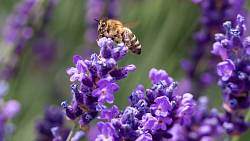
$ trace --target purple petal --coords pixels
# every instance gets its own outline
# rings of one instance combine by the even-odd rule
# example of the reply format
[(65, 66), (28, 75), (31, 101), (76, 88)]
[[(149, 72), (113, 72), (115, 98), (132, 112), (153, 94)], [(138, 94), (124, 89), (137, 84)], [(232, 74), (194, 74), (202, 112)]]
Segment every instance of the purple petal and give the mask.
[(125, 70), (128, 72), (132, 72), (136, 70), (136, 66), (132, 64), (130, 65), (125, 66)]
[(117, 83), (112, 83), (109, 88), (113, 91), (111, 92), (117, 92), (119, 89), (119, 85), (115, 84)]
[(4, 116), (9, 119), (14, 117), (20, 110), (20, 105), (18, 101), (14, 100), (10, 100), (6, 103), (5, 104), (5, 105), (3, 109), (3, 111), (2, 111)]
[(99, 86), (97, 87), (103, 88), (109, 85), (111, 83), (106, 79), (102, 79), (100, 80), (99, 80), (97, 84)]
[(108, 94), (106, 97), (106, 102), (112, 104), (114, 100), (114, 96), (112, 94)]
[(101, 91), (98, 89), (94, 89), (96, 90), (92, 91), (92, 96), (97, 97), (99, 97), (101, 95)]

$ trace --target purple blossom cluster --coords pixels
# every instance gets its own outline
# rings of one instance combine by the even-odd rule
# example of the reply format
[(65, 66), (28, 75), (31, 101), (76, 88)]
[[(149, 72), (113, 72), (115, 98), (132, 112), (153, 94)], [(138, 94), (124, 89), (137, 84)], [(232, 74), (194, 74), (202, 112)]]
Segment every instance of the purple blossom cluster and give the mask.
[[(193, 37), (195, 42), (197, 46), (192, 49), (190, 60), (183, 60), (182, 65), (183, 69), (186, 71), (187, 77), (189, 81), (193, 81), (193, 88), (196, 93), (201, 93), (203, 88), (206, 88), (215, 82), (217, 78), (213, 68), (216, 67), (216, 63), (219, 59), (213, 55), (209, 54), (209, 50), (210, 50), (213, 43), (213, 39), (214, 33), (222, 32), (221, 26), (224, 21), (229, 20), (233, 20), (237, 14), (244, 14), (244, 6), (245, 0), (192, 0), (194, 3), (199, 4), (201, 13), (200, 21), (201, 27), (200, 31), (196, 32)], [(206, 63), (206, 66), (202, 65)]]
[(1, 74), (0, 75), (1, 79), (9, 79), (15, 71), (15, 67), (18, 61), (18, 57), (17, 53), (20, 53), (21, 50), (29, 39), (33, 36), (33, 29), (29, 21), (35, 6), (38, 2), (38, 0), (25, 0), (23, 1), (17, 5), (15, 11), (7, 18), (6, 23), (2, 30), (3, 30), (2, 34), (3, 40), (3, 42), (5, 42), (0, 45), (1, 50), (3, 50), (3, 53), (1, 53), (1, 57), (0, 66), (1, 66), (0, 70)]
[(29, 22), (31, 17), (30, 17), (34, 11), (34, 8), (38, 3), (40, 1), (36, 0), (25, 0), (16, 6), (16, 8), (12, 15), (9, 16), (7, 20), (6, 25), (3, 30), (3, 38), (5, 42), (11, 46), (16, 46), (16, 50), (18, 50), (22, 49), (26, 41), (31, 38), (33, 34), (33, 30), (32, 27)]
[(188, 126), (181, 126), (177, 124), (172, 128), (171, 132), (173, 135), (172, 141), (199, 140), (224, 140), (226, 132), (231, 135), (237, 135), (241, 134), (249, 128), (249, 123), (245, 122), (244, 110), (249, 109), (249, 87), (248, 87), (250, 79), (249, 78), (249, 72), (248, 68), (250, 63), (249, 61), (250, 55), (248, 51), (248, 37), (243, 36), (245, 31), (246, 31), (245, 18), (238, 14), (236, 22), (232, 22), (228, 21), (224, 22), (223, 26), (226, 32), (225, 34), (221, 33), (215, 34), (215, 38), (216, 42), (213, 44), (213, 48), (211, 53), (220, 57), (223, 60), (217, 64), (217, 73), (219, 77), (218, 85), (222, 88), (223, 102), (223, 107), (226, 111), (223, 113), (219, 113), (217, 109), (208, 110), (208, 99), (205, 97), (200, 97), (197, 103), (195, 111), (196, 111), (191, 118), (191, 124)]
[(209, 110), (209, 101), (207, 97), (203, 96), (198, 99), (194, 114), (192, 115), (190, 124), (188, 126), (186, 125), (182, 126), (179, 124), (174, 125), (170, 132), (173, 136), (170, 141), (208, 141), (219, 140), (223, 140), (223, 139), (225, 135), (225, 131), (222, 125), (223, 125), (224, 121), (224, 117), (222, 113), (220, 113), (215, 109)]
[(36, 29), (34, 37), (35, 38), (33, 42), (32, 43), (32, 52), (38, 63), (41, 64), (47, 65), (51, 63), (54, 60), (56, 52), (57, 44), (56, 45), (56, 40), (51, 37), (50, 36), (47, 28), (51, 18), (53, 15), (55, 9), (58, 4), (58, 1), (60, 0), (47, 0), (46, 3), (47, 4), (43, 7), (43, 11), (40, 11), (44, 14), (40, 17), (40, 24), (39, 28)]
[[(20, 110), (20, 104), (15, 100), (10, 100), (6, 102), (3, 101), (2, 96), (7, 93), (8, 88), (7, 81), (12, 78), (16, 71), (20, 57), (23, 53), (24, 48), (30, 45), (37, 49), (38, 44), (40, 44), (36, 38), (40, 38), (39, 41), (45, 35), (44, 32), (55, 5), (57, 4), (57, 0), (48, 0), (44, 1), (34, 0), (23, 0), (16, 6), (14, 12), (9, 16), (7, 18), (5, 25), (2, 30), (2, 39), (0, 43), (0, 47), (1, 51), (0, 56), (0, 140), (4, 141), (6, 136), (12, 132), (14, 125), (7, 122), (14, 117), (16, 113)], [(46, 45), (40, 45), (40, 56), (36, 55), (39, 57), (45, 54), (47, 56), (43, 58), (49, 59), (49, 50), (46, 54), (42, 48)], [(48, 126), (46, 122), (43, 127)], [(56, 122), (57, 118), (53, 121)]]
[(47, 66), (51, 64), (55, 58), (57, 49), (57, 45), (56, 41), (49, 36), (48, 33), (44, 32), (40, 33), (38, 38), (36, 38), (32, 45), (32, 52), (34, 56), (34, 59), (37, 64), (42, 65), (42, 67)]
[[(40, 5), (40, 4), (39, 0), (23, 0), (22, 2), (17, 5), (15, 11), (9, 16), (5, 25), (6, 25), (3, 29), (3, 38), (6, 44), (10, 46), (11, 48), (13, 45), (17, 53), (25, 46), (26, 42), (34, 36), (35, 31), (34, 27), (35, 21), (33, 20), (37, 20), (34, 14), (37, 14), (38, 11), (36, 11), (38, 7), (36, 6)], [(39, 11), (44, 13), (44, 15), (38, 20), (41, 20), (42, 24), (47, 24), (47, 23), (55, 5), (56, 5), (57, 1), (58, 0), (48, 0), (47, 3), (48, 4), (44, 7), (44, 11)]]
[(172, 137), (170, 130), (175, 124), (186, 125), (190, 125), (192, 115), (193, 115), (196, 103), (193, 98), (193, 94), (186, 93), (182, 95), (174, 95), (173, 91), (176, 89), (177, 84), (165, 71), (161, 70), (151, 69), (149, 73), (149, 77), (152, 83), (152, 87), (149, 89), (144, 89), (143, 85), (138, 85), (132, 93), (129, 98), (130, 106), (127, 106), (124, 111), (119, 111), (117, 106), (112, 106), (109, 110), (105, 110), (101, 111), (99, 119), (104, 120), (97, 123), (100, 134), (97, 136), (96, 141), (112, 140), (113, 141), (119, 140), (138, 141), (148, 141), (168, 139)]
[(0, 140), (3, 141), (5, 140), (7, 136), (11, 134), (14, 130), (14, 127), (9, 121), (16, 116), (16, 115), (20, 110), (20, 106), (19, 102), (15, 100), (12, 100), (4, 101), (1, 94), (0, 97)]
[(172, 129), (171, 132), (173, 136), (172, 141), (199, 140), (224, 140), (226, 132), (231, 135), (238, 135), (243, 133), (248, 129), (250, 124), (245, 121), (244, 110), (249, 109), (249, 88), (248, 86), (250, 81), (248, 68), (250, 63), (249, 61), (250, 55), (247, 50), (248, 50), (247, 39), (249, 38), (244, 36), (244, 32), (246, 31), (246, 27), (244, 23), (245, 19), (240, 15), (238, 15), (235, 24), (229, 21), (224, 22), (223, 26), (224, 26), (226, 32), (225, 34), (219, 33), (215, 34), (215, 39), (216, 41), (213, 45), (213, 50), (210, 52), (220, 57), (223, 60), (217, 64), (217, 73), (220, 78), (217, 84), (222, 88), (223, 102), (224, 100), (223, 107), (225, 110), (224, 114), (219, 112), (215, 109), (209, 110), (208, 105), (208, 99), (205, 97), (200, 97), (197, 103), (195, 111), (196, 111), (191, 118), (191, 122), (190, 125), (186, 126), (175, 125)]
[(238, 15), (235, 24), (230, 21), (224, 22), (223, 26), (225, 30), (225, 34), (221, 33), (215, 34), (215, 38), (216, 42), (213, 44), (213, 48), (212, 53), (220, 57), (223, 60), (217, 64), (217, 73), (220, 78), (218, 84), (222, 88), (223, 102), (224, 100), (223, 106), (226, 111), (228, 123), (224, 126), (228, 127), (228, 132), (233, 134), (237, 134), (242, 132), (248, 128), (248, 125), (244, 121), (244, 117), (242, 114), (242, 112), (250, 107), (250, 95), (249, 97), (250, 89), (250, 56), (249, 49), (250, 37), (245, 37), (244, 32), (246, 31), (245, 20), (244, 16)]
[(114, 100), (114, 95), (119, 89), (117, 81), (125, 78), (129, 73), (134, 71), (137, 68), (133, 65), (127, 65), (122, 67), (118, 67), (118, 61), (125, 57), (129, 49), (123, 43), (117, 44), (112, 40), (105, 37), (98, 40), (97, 43), (100, 48), (100, 52), (98, 56), (95, 52), (91, 55), (90, 60), (84, 60), (78, 55), (73, 56), (73, 62), (76, 66), (67, 69), (67, 73), (70, 77), (70, 81), (74, 83), (71, 86), (73, 98), (70, 106), (65, 100), (62, 105), (65, 109), (67, 117), (72, 120), (80, 118), (79, 123), (81, 126), (83, 128), (87, 126), (89, 122), (96, 118), (99, 111), (106, 109), (105, 104), (112, 104)]
[[(37, 45), (36, 40), (31, 41), (31, 39), (40, 38), (48, 39), (49, 38), (44, 38), (45, 32), (46, 27), (54, 8), (57, 4), (57, 0), (48, 0), (44, 1), (34, 0), (23, 0), (16, 6), (15, 10), (7, 19), (2, 33), (3, 41), (0, 45), (0, 49), (4, 51), (1, 53), (0, 70), (1, 74), (0, 75), (1, 79), (10, 79), (15, 72), (18, 64), (19, 58), (23, 51), (26, 46), (30, 45), (32, 46), (34, 41), (34, 48), (40, 47), (41, 49), (35, 49), (34, 54), (43, 59), (49, 59), (48, 55), (52, 56), (51, 55), (50, 50), (53, 54), (53, 51), (43, 44), (44, 45)], [(40, 53), (44, 51), (48, 53)], [(38, 54), (37, 50), (40, 52)]]
[(91, 121), (96, 118), (102, 121), (97, 124), (100, 133), (96, 139), (97, 141), (108, 140), (134, 140), (141, 141), (146, 139), (149, 140), (160, 140), (164, 138), (171, 138), (172, 135), (168, 132), (172, 128), (174, 124), (178, 123), (182, 125), (189, 125), (191, 122), (191, 117), (196, 103), (193, 99), (193, 95), (188, 93), (181, 95), (174, 94), (173, 92), (177, 86), (177, 83), (163, 70), (152, 69), (148, 75), (152, 82), (152, 87), (145, 90), (143, 85), (138, 85), (129, 98), (130, 106), (127, 106), (124, 111), (120, 111), (118, 107), (115, 105), (108, 106), (107, 104), (113, 104), (114, 100), (114, 94), (119, 90), (119, 86), (116, 82), (128, 76), (128, 73), (133, 71), (136, 69), (133, 64), (122, 67), (118, 67), (118, 61), (124, 58), (128, 51), (128, 49), (123, 43), (117, 44), (111, 39), (105, 37), (98, 40), (97, 43), (100, 48), (100, 52), (99, 55), (93, 53), (90, 60), (83, 60), (80, 56), (76, 55), (73, 58), (74, 67), (67, 69), (67, 73), (70, 77), (70, 81), (74, 82), (71, 86), (73, 98), (70, 105), (65, 101), (61, 103), (65, 110), (66, 114), (69, 119), (78, 121), (81, 129), (86, 130)]
[(46, 109), (43, 119), (39, 120), (36, 125), (37, 136), (36, 140), (39, 141), (65, 141), (69, 135), (70, 129), (66, 127), (64, 118), (64, 114), (59, 108), (54, 106), (51, 106)]

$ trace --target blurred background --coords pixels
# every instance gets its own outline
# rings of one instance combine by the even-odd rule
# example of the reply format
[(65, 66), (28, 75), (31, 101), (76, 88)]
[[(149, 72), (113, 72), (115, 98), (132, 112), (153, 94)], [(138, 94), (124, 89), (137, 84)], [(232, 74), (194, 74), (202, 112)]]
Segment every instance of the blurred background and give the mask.
[[(65, 70), (69, 67), (73, 66), (72, 57), (75, 53), (87, 58), (91, 52), (98, 51), (98, 47), (94, 40), (89, 37), (91, 33), (90, 28), (96, 29), (95, 25), (91, 25), (96, 17), (91, 17), (88, 11), (91, 7), (86, 0), (58, 0), (49, 14), (47, 19), (38, 19), (45, 14), (42, 7), (50, 8), (46, 0), (40, 0), (41, 4), (37, 11), (34, 11), (33, 20), (30, 24), (35, 27), (32, 37), (23, 44), (22, 50), (16, 54), (14, 58), (10, 57), (9, 62), (14, 59), (15, 68), (8, 79), (9, 83), (9, 89), (8, 93), (3, 99), (15, 99), (21, 102), (21, 112), (13, 119), (16, 129), (14, 133), (9, 140), (14, 141), (21, 141), (34, 140), (36, 135), (34, 128), (36, 121), (42, 117), (45, 108), (49, 105), (59, 105), (64, 100), (70, 100), (71, 98), (69, 77), (66, 74)], [(119, 82), (121, 88), (116, 97), (115, 103), (122, 107), (126, 106), (128, 96), (136, 86), (138, 84), (143, 84), (147, 87), (151, 86), (148, 77), (148, 71), (153, 67), (166, 70), (175, 80), (181, 80), (186, 75), (180, 65), (181, 60), (190, 57), (190, 51), (195, 45), (192, 34), (200, 28), (199, 21), (200, 11), (199, 6), (194, 4), (189, 0), (119, 0), (111, 12), (116, 12), (113, 17), (131, 25), (132, 30), (138, 37), (142, 45), (142, 54), (138, 56), (131, 53), (121, 62), (121, 65), (128, 64), (135, 64), (137, 67), (137, 71), (129, 75), (126, 79)], [(0, 0), (0, 31), (3, 32), (10, 15), (14, 13), (16, 6), (23, 0)], [(201, 95), (207, 95), (211, 98), (212, 104), (221, 107), (220, 92), (216, 84), (209, 89), (198, 94)], [(248, 132), (240, 139), (243, 141), (249, 141)], [(249, 2), (246, 3), (246, 10), (250, 7)], [(0, 39), (3, 43), (5, 39)], [(0, 52), (5, 49), (1, 48)]]

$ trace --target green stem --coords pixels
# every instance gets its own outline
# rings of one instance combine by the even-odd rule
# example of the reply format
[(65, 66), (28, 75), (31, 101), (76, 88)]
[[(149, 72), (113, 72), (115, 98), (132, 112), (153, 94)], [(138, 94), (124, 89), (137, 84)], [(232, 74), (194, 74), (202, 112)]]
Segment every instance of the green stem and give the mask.
[(239, 139), (238, 135), (237, 137), (233, 137), (231, 141), (238, 141)]
[(68, 136), (66, 141), (71, 141), (72, 138), (77, 129), (78, 125), (77, 123), (74, 123), (74, 125), (71, 130)]
[(249, 121), (250, 119), (250, 110), (249, 110), (246, 115), (246, 119), (245, 117), (246, 121)]

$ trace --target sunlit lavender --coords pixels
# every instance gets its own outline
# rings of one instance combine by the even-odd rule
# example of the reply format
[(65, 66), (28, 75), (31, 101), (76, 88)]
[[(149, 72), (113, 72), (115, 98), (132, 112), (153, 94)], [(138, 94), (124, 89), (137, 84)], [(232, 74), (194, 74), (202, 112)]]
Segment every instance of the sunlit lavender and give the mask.
[[(25, 140), (46, 141), (185, 141), (247, 141), (250, 137), (250, 94), (250, 60), (249, 7), (246, 0), (200, 0), (178, 1), (165, 0), (151, 1), (139, 0), (135, 1), (107, 0), (67, 1), (59, 0), (24, 0), (16, 1), (2, 0), (0, 7), (0, 120), (0, 141), (21, 141)], [(139, 56), (131, 51), (136, 44), (141, 44), (142, 52)], [(98, 19), (106, 19), (98, 25)], [(100, 27), (103, 33), (97, 32)]]

